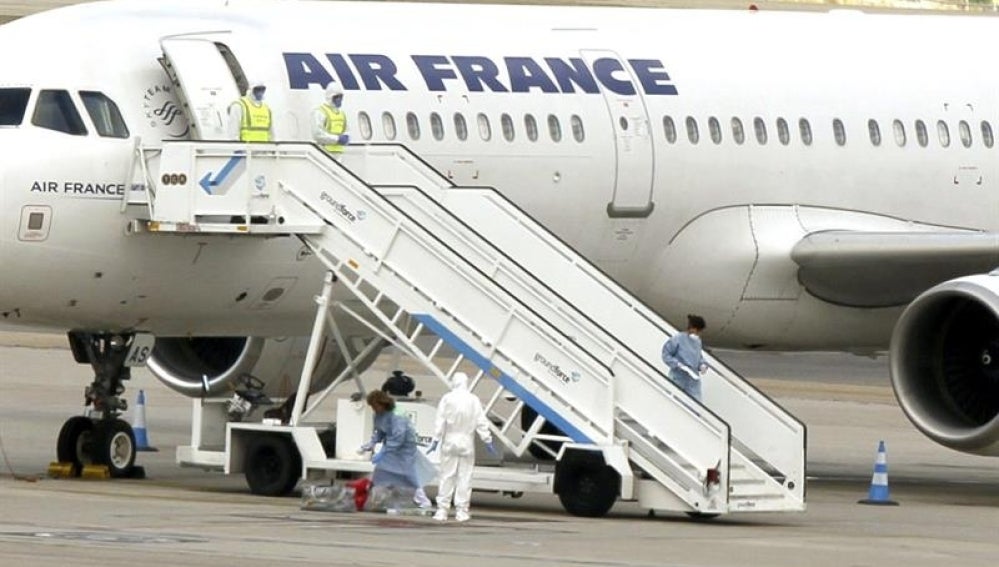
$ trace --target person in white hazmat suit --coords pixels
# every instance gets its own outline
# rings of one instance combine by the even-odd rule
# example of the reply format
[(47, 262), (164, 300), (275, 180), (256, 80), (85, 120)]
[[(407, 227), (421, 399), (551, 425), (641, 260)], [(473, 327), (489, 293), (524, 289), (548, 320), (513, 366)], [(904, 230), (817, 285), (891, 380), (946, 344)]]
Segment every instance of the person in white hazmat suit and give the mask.
[(442, 397), (438, 405), (435, 426), (434, 440), (428, 452), (433, 452), (440, 442), (440, 477), (437, 499), (438, 509), (433, 519), (442, 522), (447, 520), (453, 497), (456, 521), (463, 522), (470, 520), (469, 507), (471, 492), (471, 480), (475, 459), (474, 433), (477, 433), (492, 454), (496, 454), (485, 413), (480, 401), (468, 388), (468, 375), (457, 371), (452, 378), (452, 390)]

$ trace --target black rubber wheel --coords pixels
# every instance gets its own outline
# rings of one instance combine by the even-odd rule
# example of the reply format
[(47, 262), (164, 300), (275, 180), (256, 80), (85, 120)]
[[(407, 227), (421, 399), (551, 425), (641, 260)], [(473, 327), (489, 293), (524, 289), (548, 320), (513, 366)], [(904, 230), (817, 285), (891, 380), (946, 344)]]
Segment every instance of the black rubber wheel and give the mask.
[(620, 481), (617, 472), (609, 466), (605, 465), (601, 467), (583, 466), (575, 466), (566, 471), (562, 477), (558, 497), (564, 509), (572, 515), (584, 517), (602, 517), (611, 509), (616, 500)]
[(686, 515), (693, 520), (698, 521), (707, 521), (716, 518), (721, 514), (715, 513), (689, 512), (686, 512)]
[(64, 463), (68, 462), (73, 464), (73, 473), (75, 477), (79, 475), (83, 465), (92, 463), (92, 450), (94, 438), (94, 420), (81, 416), (74, 416), (67, 420), (60, 430), (57, 441), (57, 461)]
[[(542, 448), (537, 445), (540, 444), (557, 454), (563, 443), (559, 441), (539, 441), (536, 443), (532, 443), (528, 448), (529, 453), (537, 460), (552, 461), (555, 457), (547, 452)], [(538, 415), (531, 407), (524, 405), (521, 411), (521, 427), (524, 431), (528, 430)], [(564, 435), (564, 433), (546, 420), (538, 433), (548, 435)]]
[(273, 435), (260, 435), (251, 439), (247, 446), (245, 465), (245, 477), (252, 494), (268, 496), (283, 496), (289, 494), (295, 486), (301, 476), (301, 460), (296, 448), (291, 445), (290, 437)]
[(120, 419), (97, 422), (94, 427), (94, 440), (92, 457), (95, 463), (106, 465), (112, 478), (124, 478), (132, 476), (137, 451), (135, 439), (131, 425)]

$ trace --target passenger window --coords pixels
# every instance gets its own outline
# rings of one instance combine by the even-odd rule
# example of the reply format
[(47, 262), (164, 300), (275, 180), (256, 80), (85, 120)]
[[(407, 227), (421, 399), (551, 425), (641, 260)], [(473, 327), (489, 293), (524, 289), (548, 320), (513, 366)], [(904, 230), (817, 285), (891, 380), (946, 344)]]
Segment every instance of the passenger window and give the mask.
[(675, 143), (677, 139), (677, 135), (675, 123), (671, 116), (664, 116), (663, 123), (664, 133), (667, 141), (671, 144)]
[(577, 115), (572, 115), (571, 120), (571, 126), (573, 137), (576, 142), (582, 143), (585, 138), (585, 133), (583, 123), (581, 117)]
[(537, 122), (534, 116), (530, 114), (525, 114), (524, 121), (526, 134), (529, 140), (533, 142), (537, 141), (538, 137), (538, 127)]
[(767, 131), (765, 123), (762, 118), (756, 117), (754, 120), (754, 129), (757, 141), (760, 145), (764, 145), (767, 143), (768, 137)]
[(440, 141), (444, 138), (444, 130), (442, 118), (436, 111), (430, 114), (430, 122), (432, 134), (435, 140)]
[(688, 138), (691, 144), (696, 145), (699, 141), (699, 132), (698, 125), (695, 118), (688, 116), (685, 121)]
[(737, 117), (733, 117), (731, 120), (731, 124), (733, 133), (733, 138), (738, 145), (742, 145), (745, 140), (745, 132), (743, 124), (741, 120)]
[(778, 118), (777, 121), (778, 138), (781, 144), (785, 146), (789, 144), (790, 140), (789, 128), (787, 123), (784, 118)]
[(834, 137), (836, 144), (840, 146), (844, 146), (846, 142), (846, 136), (845, 127), (842, 121), (838, 118), (833, 120), (833, 125)]
[(876, 147), (881, 145), (881, 136), (880, 129), (879, 125), (877, 121), (873, 119), (869, 119), (868, 123), (869, 135), (871, 143)]
[(938, 120), (937, 125), (937, 129), (939, 141), (942, 147), (949, 147), (950, 143), (950, 139), (949, 128), (947, 124), (942, 120)]
[(112, 100), (102, 93), (90, 91), (80, 91), (79, 95), (100, 137), (129, 138), (129, 131), (117, 106)]
[(421, 131), (418, 118), (414, 112), (408, 112), (406, 118), (407, 128), (410, 138), (414, 141), (420, 140)]
[(397, 134), (395, 121), (393, 115), (388, 112), (384, 112), (382, 115), (383, 128), (386, 139), (391, 140), (395, 140)]
[(813, 141), (812, 129), (808, 120), (804, 118), (799, 118), (799, 131), (802, 141), (805, 146), (810, 146)]
[(479, 113), (477, 117), (477, 122), (480, 138), (484, 141), (491, 141), (491, 125), (487, 116), (483, 113)]
[(371, 140), (373, 133), (371, 120), (368, 113), (362, 110), (358, 115), (358, 120), (361, 137), (365, 140)]
[(962, 144), (965, 148), (969, 148), (972, 144), (972, 137), (971, 133), (970, 126), (966, 121), (962, 120), (959, 123), (959, 132)]
[(5, 88), (0, 90), (0, 126), (19, 126), (23, 121), (31, 91), (26, 88)]
[(562, 134), (560, 122), (557, 116), (550, 114), (547, 120), (551, 139), (555, 142), (560, 142), (562, 138)]
[(505, 113), (501, 115), (501, 127), (504, 139), (509, 142), (512, 142), (514, 140), (515, 134), (513, 122), (512, 118), (507, 114)]
[(39, 127), (74, 135), (86, 135), (87, 131), (79, 114), (68, 92), (64, 90), (42, 90), (39, 95), (32, 120), (33, 124)]
[(918, 144), (922, 147), (926, 147), (928, 144), (928, 133), (927, 128), (925, 124), (922, 120), (918, 120), (915, 122), (915, 126)]
[(468, 138), (468, 132), (467, 123), (465, 117), (460, 113), (454, 113), (454, 122), (456, 134), (459, 140), (464, 141)]
[(900, 147), (904, 147), (906, 143), (906, 135), (904, 125), (900, 120), (897, 119), (893, 121), (893, 128), (894, 136), (896, 144)]
[(988, 122), (983, 120), (981, 123), (981, 127), (982, 137), (984, 145), (988, 148), (992, 148), (994, 144), (994, 140), (993, 131), (991, 126)]
[(711, 116), (708, 122), (709, 127), (709, 131), (712, 142), (717, 145), (721, 143), (722, 139), (722, 133), (720, 124), (716, 117)]

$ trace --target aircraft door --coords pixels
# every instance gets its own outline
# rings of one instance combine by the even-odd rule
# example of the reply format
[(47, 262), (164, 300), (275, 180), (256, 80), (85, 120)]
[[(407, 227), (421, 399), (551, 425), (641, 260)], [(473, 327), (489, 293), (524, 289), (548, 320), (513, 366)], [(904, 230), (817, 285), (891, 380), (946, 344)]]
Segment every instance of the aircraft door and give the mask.
[(164, 38), (160, 42), (164, 57), (161, 62), (177, 89), (178, 97), (187, 113), (191, 127), (191, 138), (199, 140), (225, 140), (233, 138), (228, 133), (227, 107), (243, 94), (236, 80), (245, 82), (238, 64), (224, 45), (205, 37), (179, 36)]
[(614, 218), (647, 218), (653, 210), (652, 194), (654, 175), (654, 155), (650, 121), (643, 98), (638, 89), (639, 82), (626, 63), (615, 52), (604, 50), (586, 50), (581, 52), (597, 78), (606, 104), (614, 133), (616, 160), (615, 184), (607, 210), (608, 216)]

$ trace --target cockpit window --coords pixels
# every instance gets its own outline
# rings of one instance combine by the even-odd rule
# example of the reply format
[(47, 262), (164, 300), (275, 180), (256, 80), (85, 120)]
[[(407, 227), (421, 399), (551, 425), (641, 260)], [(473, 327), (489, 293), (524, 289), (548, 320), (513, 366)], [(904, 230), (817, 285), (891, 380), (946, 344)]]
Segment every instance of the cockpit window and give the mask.
[(39, 95), (31, 123), (39, 127), (53, 130), (73, 135), (87, 135), (87, 130), (68, 92), (64, 90), (42, 90)]
[(129, 132), (117, 106), (112, 100), (102, 93), (90, 91), (80, 91), (79, 94), (88, 113), (99, 135), (103, 137), (122, 138), (128, 138)]
[(30, 89), (24, 88), (5, 88), (0, 90), (0, 126), (18, 126), (22, 123), (30, 94)]

